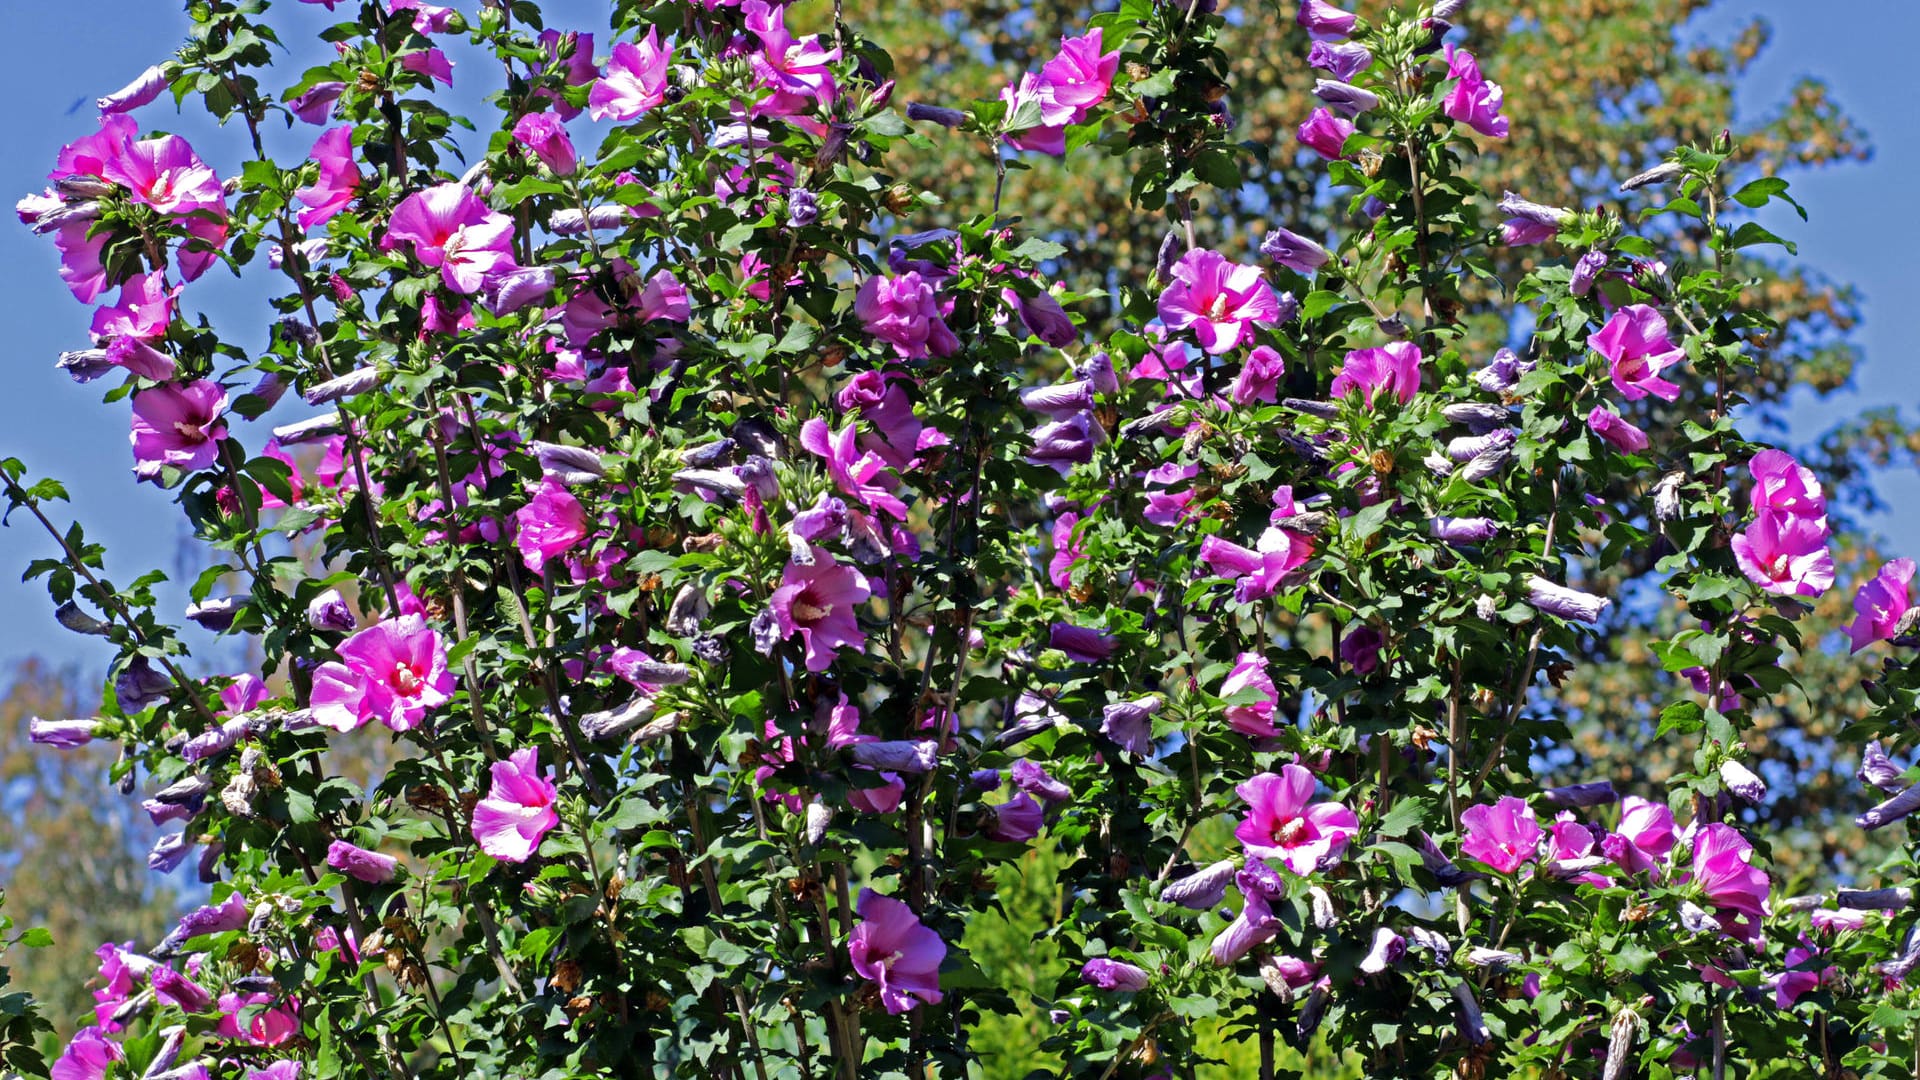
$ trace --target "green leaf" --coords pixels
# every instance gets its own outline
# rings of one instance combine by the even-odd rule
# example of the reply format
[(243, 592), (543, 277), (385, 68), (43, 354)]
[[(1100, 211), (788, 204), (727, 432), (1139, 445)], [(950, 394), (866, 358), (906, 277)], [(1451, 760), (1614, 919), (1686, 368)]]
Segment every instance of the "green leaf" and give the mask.
[(20, 945), (30, 948), (44, 948), (54, 944), (54, 937), (50, 931), (42, 927), (35, 927), (26, 931), (19, 940)]

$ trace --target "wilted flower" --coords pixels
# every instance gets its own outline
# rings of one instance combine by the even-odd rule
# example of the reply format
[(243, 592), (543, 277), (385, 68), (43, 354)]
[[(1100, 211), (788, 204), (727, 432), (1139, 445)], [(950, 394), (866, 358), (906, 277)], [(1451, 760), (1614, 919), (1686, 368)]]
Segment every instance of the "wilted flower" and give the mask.
[(1307, 120), (1298, 127), (1296, 134), (1299, 142), (1325, 159), (1336, 160), (1342, 157), (1345, 142), (1357, 130), (1350, 121), (1336, 116), (1327, 108), (1316, 108)]

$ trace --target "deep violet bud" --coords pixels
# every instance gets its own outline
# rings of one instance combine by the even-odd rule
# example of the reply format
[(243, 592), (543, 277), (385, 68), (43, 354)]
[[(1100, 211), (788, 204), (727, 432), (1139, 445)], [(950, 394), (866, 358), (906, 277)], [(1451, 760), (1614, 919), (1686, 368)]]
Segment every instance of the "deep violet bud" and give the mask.
[(1765, 782), (1743, 764), (1732, 760), (1727, 760), (1721, 764), (1719, 774), (1721, 779), (1731, 793), (1750, 804), (1760, 804), (1765, 798), (1768, 790)]
[(1326, 980), (1316, 983), (1303, 1004), (1299, 1015), (1297, 1031), (1301, 1041), (1311, 1039), (1323, 1020), (1332, 998), (1331, 986)]
[(1220, 903), (1235, 875), (1235, 865), (1230, 861), (1224, 860), (1212, 864), (1185, 877), (1168, 883), (1161, 889), (1160, 898), (1163, 902), (1173, 903), (1195, 910), (1206, 910)]
[(1151, 732), (1151, 717), (1162, 707), (1163, 699), (1156, 694), (1108, 705), (1103, 710), (1101, 732), (1125, 749), (1142, 757), (1152, 756), (1154, 748)]
[(1645, 187), (1664, 184), (1684, 176), (1685, 169), (1677, 162), (1667, 162), (1637, 174), (1618, 185), (1621, 192), (1633, 191)]
[[(1903, 819), (1920, 809), (1920, 783), (1909, 787), (1855, 818), (1856, 827), (1870, 831)], [(1848, 906), (1861, 906), (1856, 904)]]
[(1874, 890), (1855, 890), (1841, 889), (1836, 891), (1836, 902), (1840, 907), (1864, 910), (1899, 910), (1911, 906), (1913, 899), (1913, 890), (1905, 887), (1894, 887)]
[(1499, 532), (1499, 523), (1491, 518), (1479, 517), (1442, 517), (1432, 518), (1429, 525), (1431, 535), (1436, 539), (1452, 544), (1478, 543), (1489, 540)]
[(853, 762), (879, 770), (910, 774), (920, 774), (931, 770), (937, 762), (938, 744), (933, 741), (880, 741), (857, 744), (848, 749)]
[(1453, 947), (1450, 941), (1441, 934), (1423, 927), (1414, 926), (1407, 929), (1406, 936), (1408, 950), (1427, 954), (1427, 965), (1437, 967), (1444, 967), (1450, 963), (1453, 953)]
[(1287, 890), (1285, 882), (1274, 868), (1262, 859), (1249, 859), (1245, 867), (1236, 873), (1234, 879), (1236, 885), (1245, 896), (1259, 898), (1270, 903), (1286, 898)]
[(1364, 676), (1379, 668), (1380, 653), (1386, 642), (1378, 630), (1364, 625), (1358, 627), (1346, 635), (1339, 644), (1339, 657), (1355, 674)]
[(1014, 307), (1021, 321), (1031, 333), (1050, 346), (1060, 348), (1072, 343), (1078, 335), (1076, 327), (1056, 298), (1050, 292), (1042, 291), (1031, 297), (1026, 296), (1013, 289), (1002, 289), (1002, 297)]
[(974, 771), (969, 774), (969, 782), (975, 789), (983, 791), (990, 791), (999, 787), (1002, 781), (1001, 772), (997, 769), (982, 769)]
[(1104, 631), (1062, 622), (1055, 622), (1050, 625), (1048, 647), (1065, 653), (1070, 660), (1082, 663), (1099, 663), (1109, 658), (1115, 650), (1115, 644), (1111, 635)]
[(1029, 759), (1022, 758), (1015, 761), (1011, 768), (1011, 781), (1021, 790), (1045, 802), (1064, 802), (1072, 800), (1072, 791), (1068, 786), (1054, 778), (1042, 767)]
[(1081, 972), (1081, 977), (1084, 982), (1108, 991), (1137, 992), (1146, 989), (1150, 982), (1150, 974), (1140, 967), (1101, 957), (1086, 960)]
[(798, 188), (789, 193), (787, 223), (790, 228), (800, 228), (812, 225), (818, 220), (820, 213), (818, 198), (810, 189)]
[(586, 714), (579, 719), (580, 732), (591, 741), (606, 742), (632, 733), (651, 721), (657, 712), (656, 702), (651, 694), (642, 694), (616, 708)]
[(1373, 975), (1381, 974), (1401, 959), (1407, 951), (1406, 938), (1385, 926), (1376, 929), (1370, 950), (1359, 966), (1361, 972)]
[(1475, 456), (1459, 469), (1457, 475), (1463, 480), (1474, 482), (1488, 478), (1498, 473), (1513, 459), (1513, 445), (1509, 443), (1495, 446)]
[(1469, 462), (1487, 452), (1510, 446), (1517, 440), (1517, 432), (1508, 428), (1501, 428), (1480, 436), (1466, 436), (1455, 438), (1449, 441), (1446, 448), (1447, 456), (1455, 462)]
[(154, 843), (147, 856), (146, 863), (149, 869), (162, 874), (170, 874), (179, 867), (191, 850), (186, 836), (180, 833), (163, 835)]
[(589, 483), (605, 477), (605, 467), (599, 454), (587, 448), (536, 441), (529, 445), (534, 452), (544, 477), (556, 480), (564, 485)]
[(988, 808), (983, 824), (985, 833), (993, 840), (1005, 843), (1025, 843), (1038, 835), (1045, 823), (1045, 809), (1030, 795), (1022, 792), (1005, 802)]
[(1722, 923), (1710, 913), (1691, 901), (1683, 901), (1678, 910), (1683, 928), (1692, 933), (1718, 934), (1724, 930)]
[(67, 374), (77, 383), (83, 384), (92, 381), (113, 371), (119, 366), (109, 359), (107, 349), (94, 349), (63, 351), (58, 356), (56, 367)]
[(1537, 575), (1530, 575), (1527, 582), (1528, 590), (1527, 603), (1541, 611), (1568, 620), (1590, 624), (1596, 623), (1604, 611), (1612, 603), (1610, 599), (1562, 586)]
[(86, 745), (94, 738), (99, 726), (97, 719), (48, 720), (38, 717), (31, 717), (29, 723), (29, 738), (33, 744), (50, 746), (61, 749), (71, 749)]
[(309, 626), (316, 631), (351, 632), (357, 624), (357, 619), (342, 595), (335, 589), (328, 589), (318, 595), (309, 603), (306, 613)]
[(1077, 379), (1088, 384), (1094, 393), (1101, 395), (1110, 395), (1117, 394), (1119, 390), (1118, 379), (1109, 353), (1097, 352), (1077, 366), (1075, 374)]
[(1475, 1046), (1483, 1045), (1491, 1039), (1491, 1033), (1484, 1021), (1482, 1012), (1470, 985), (1463, 981), (1454, 985), (1451, 991), (1456, 1000), (1459, 1032), (1468, 1042)]
[(968, 113), (958, 109), (927, 105), (915, 102), (907, 104), (906, 115), (909, 120), (928, 121), (950, 128), (957, 128), (966, 122)]
[(1156, 275), (1161, 282), (1171, 281), (1172, 271), (1186, 251), (1186, 246), (1177, 232), (1169, 231), (1164, 238), (1157, 251), (1155, 269)]
[(1285, 398), (1279, 403), (1284, 407), (1293, 411), (1326, 419), (1335, 419), (1338, 415), (1338, 405), (1332, 402), (1323, 402), (1292, 398)]
[(1542, 801), (1547, 805), (1556, 809), (1582, 808), (1610, 804), (1618, 800), (1618, 795), (1610, 780), (1562, 786), (1542, 791)]
[(1856, 772), (1856, 778), (1862, 783), (1889, 793), (1896, 793), (1905, 787), (1904, 774), (1888, 757), (1878, 740), (1868, 742), (1863, 749), (1860, 764)]
[(1263, 239), (1260, 246), (1261, 253), (1276, 262), (1304, 275), (1313, 273), (1332, 259), (1332, 252), (1313, 240), (1285, 228), (1275, 227)]
[(1596, 279), (1608, 264), (1608, 255), (1603, 251), (1590, 251), (1581, 256), (1574, 268), (1570, 283), (1570, 291), (1577, 296), (1587, 296)]

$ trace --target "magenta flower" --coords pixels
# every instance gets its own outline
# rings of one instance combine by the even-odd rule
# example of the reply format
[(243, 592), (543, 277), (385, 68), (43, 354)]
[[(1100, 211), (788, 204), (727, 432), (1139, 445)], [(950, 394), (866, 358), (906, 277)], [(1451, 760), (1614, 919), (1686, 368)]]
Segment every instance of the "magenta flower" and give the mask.
[(1231, 263), (1216, 251), (1198, 248), (1188, 251), (1172, 269), (1172, 283), (1163, 291), (1158, 302), (1158, 315), (1169, 330), (1192, 329), (1204, 350), (1218, 355), (1235, 348), (1250, 337), (1254, 325), (1275, 323), (1279, 317), (1279, 300), (1257, 266)]
[(285, 1043), (301, 1031), (297, 1004), (291, 1000), (279, 1001), (274, 994), (266, 992), (228, 993), (220, 995), (218, 1003), (222, 1016), (215, 1030), (223, 1038), (258, 1046), (277, 1046)]
[(174, 135), (129, 142), (122, 151), (106, 161), (101, 176), (127, 188), (133, 200), (164, 214), (181, 215), (200, 210), (224, 212), (224, 200), (220, 180), (213, 170), (204, 164), (184, 138)]
[(871, 433), (863, 432), (859, 441), (862, 447), (875, 453), (896, 469), (908, 469), (920, 447), (925, 426), (916, 416), (906, 388), (912, 380), (890, 373), (871, 370), (858, 373), (837, 394), (835, 400), (841, 409), (855, 413)]
[(287, 108), (296, 116), (306, 123), (322, 125), (329, 119), (335, 104), (345, 90), (345, 82), (325, 81), (315, 84), (289, 102)]
[(1712, 905), (1732, 919), (1721, 919), (1729, 934), (1756, 943), (1760, 936), (1760, 921), (1764, 916), (1769, 884), (1766, 872), (1749, 864), (1754, 848), (1733, 828), (1720, 822), (1700, 826), (1693, 839), (1692, 872), (1694, 880)]
[(886, 463), (873, 451), (858, 451), (856, 424), (849, 423), (837, 433), (831, 431), (825, 420), (816, 417), (807, 421), (800, 431), (800, 442), (804, 448), (826, 460), (829, 473), (840, 491), (861, 504), (904, 521), (907, 516), (907, 507), (892, 491), (893, 483), (875, 483), (876, 478), (886, 479)]
[(1749, 498), (1755, 512), (1770, 510), (1784, 515), (1814, 518), (1824, 518), (1826, 509), (1822, 486), (1812, 470), (1799, 464), (1791, 455), (1777, 448), (1758, 452), (1750, 459), (1749, 470), (1756, 484)]
[(156, 479), (165, 465), (188, 471), (206, 468), (218, 459), (220, 442), (227, 438), (227, 427), (222, 414), (228, 401), (224, 388), (209, 379), (186, 384), (165, 384), (133, 394), (130, 442), (136, 462), (134, 473), (142, 479)]
[(393, 880), (397, 872), (398, 860), (341, 840), (335, 840), (330, 844), (326, 857), (327, 866), (365, 883), (382, 884)]
[(1345, 141), (1356, 132), (1355, 124), (1322, 107), (1314, 110), (1308, 119), (1299, 126), (1296, 134), (1299, 142), (1328, 160), (1336, 160), (1342, 158)]
[(1603, 854), (1629, 874), (1651, 873), (1657, 880), (1660, 866), (1675, 844), (1677, 837), (1672, 812), (1667, 806), (1635, 796), (1627, 796), (1622, 802), (1622, 813), (1618, 831), (1602, 838), (1601, 845)]
[(811, 564), (789, 563), (783, 572), (782, 583), (771, 595), (770, 605), (780, 637), (789, 639), (797, 632), (802, 636), (807, 670), (822, 672), (831, 664), (836, 650), (847, 645), (859, 651), (866, 643), (856, 617), (856, 608), (870, 599), (871, 591), (866, 577), (853, 567), (837, 563), (830, 553), (816, 546), (811, 548)]
[(1310, 803), (1317, 782), (1312, 772), (1298, 765), (1288, 764), (1277, 774), (1260, 774), (1237, 786), (1236, 793), (1249, 805), (1248, 813), (1235, 832), (1250, 858), (1278, 860), (1299, 876), (1308, 876), (1323, 864), (1337, 863), (1360, 826), (1355, 812), (1336, 802)]
[(134, 274), (122, 284), (118, 304), (96, 309), (89, 329), (96, 341), (105, 342), (124, 337), (148, 342), (165, 336), (172, 315), (173, 301), (180, 289), (168, 287), (161, 272)]
[(584, 508), (563, 484), (551, 478), (544, 478), (533, 499), (515, 513), (515, 541), (525, 565), (535, 574), (543, 574), (546, 562), (576, 547), (589, 533), (589, 522)]
[(578, 162), (576, 152), (563, 122), (553, 114), (540, 112), (525, 114), (515, 125), (512, 132), (513, 137), (556, 175), (569, 176), (577, 170)]
[(1851, 642), (1850, 652), (1855, 652), (1877, 641), (1890, 640), (1911, 605), (1910, 584), (1916, 570), (1914, 560), (1902, 558), (1886, 562), (1874, 579), (1858, 587), (1854, 601), (1857, 616), (1848, 631)]
[(1771, 594), (1787, 596), (1818, 596), (1831, 587), (1835, 579), (1835, 569), (1830, 551), (1826, 544), (1827, 532), (1825, 519), (1786, 515), (1763, 509), (1745, 531), (1733, 537), (1732, 546), (1737, 564), (1748, 579)]
[(1603, 406), (1597, 406), (1588, 414), (1587, 423), (1593, 433), (1622, 453), (1636, 453), (1648, 449), (1650, 442), (1644, 431)]
[(1276, 527), (1268, 527), (1262, 534), (1255, 549), (1249, 549), (1212, 534), (1203, 539), (1198, 557), (1216, 574), (1236, 581), (1234, 596), (1237, 602), (1248, 603), (1271, 595), (1285, 584), (1287, 577), (1304, 564), (1312, 554), (1311, 540), (1304, 535)]
[(1233, 667), (1221, 685), (1219, 697), (1230, 699), (1247, 691), (1256, 692), (1260, 697), (1251, 703), (1226, 705), (1224, 715), (1232, 729), (1253, 738), (1272, 738), (1280, 734), (1274, 723), (1273, 718), (1278, 699), (1277, 689), (1267, 671), (1267, 661), (1264, 655), (1256, 652), (1244, 652), (1239, 654)]
[(646, 38), (636, 44), (623, 42), (614, 44), (607, 71), (590, 90), (588, 99), (590, 115), (594, 120), (609, 119), (621, 122), (629, 121), (660, 105), (664, 100), (673, 50), (661, 47), (657, 27), (650, 27)]
[(1376, 395), (1384, 393), (1404, 404), (1410, 403), (1421, 386), (1423, 356), (1418, 346), (1411, 342), (1394, 342), (1385, 346), (1348, 352), (1330, 387), (1330, 396), (1340, 398), (1357, 389), (1361, 391), (1363, 400), (1369, 408), (1375, 404)]
[(921, 923), (907, 904), (863, 888), (855, 906), (861, 922), (853, 929), (847, 947), (854, 972), (877, 985), (882, 1003), (890, 1015), (908, 1012), (922, 1001), (936, 1005), (944, 997), (939, 988), (939, 969), (948, 949), (937, 933)]
[(1443, 100), (1442, 111), (1452, 119), (1466, 124), (1487, 137), (1505, 139), (1509, 134), (1509, 121), (1499, 114), (1503, 104), (1504, 92), (1500, 85), (1485, 79), (1471, 53), (1448, 42), (1445, 55), (1448, 62), (1448, 78), (1458, 80)]
[(404, 10), (413, 11), (412, 25), (415, 31), (422, 34), (441, 33), (449, 30), (456, 11), (450, 7), (430, 4), (422, 0), (389, 0), (389, 14), (397, 14)]
[(124, 1056), (118, 1044), (106, 1038), (101, 1028), (89, 1026), (77, 1032), (52, 1066), (49, 1075), (51, 1080), (103, 1080), (110, 1064), (124, 1060)]
[(1296, 18), (1297, 24), (1308, 32), (1315, 41), (1339, 41), (1351, 35), (1357, 21), (1357, 15), (1340, 10), (1325, 0), (1301, 0)]
[(1275, 403), (1278, 399), (1279, 382), (1285, 371), (1284, 359), (1278, 352), (1267, 346), (1261, 345), (1253, 348), (1230, 390), (1229, 397), (1233, 404), (1243, 406), (1256, 402)]
[(1670, 340), (1666, 322), (1655, 308), (1636, 303), (1617, 310), (1602, 329), (1588, 337), (1588, 344), (1608, 360), (1610, 377), (1615, 387), (1627, 401), (1636, 401), (1651, 395), (1670, 401), (1677, 399), (1681, 387), (1660, 377), (1662, 371), (1685, 360), (1685, 351)]
[(526, 748), (511, 753), (508, 760), (492, 763), (491, 770), (492, 785), (487, 795), (476, 804), (472, 816), (472, 833), (481, 850), (495, 859), (517, 863), (526, 861), (537, 849), (543, 837), (558, 824), (556, 786), (541, 773), (537, 749)]
[(1043, 77), (1030, 72), (1024, 74), (1017, 85), (1002, 88), (1001, 99), (1007, 106), (1007, 123), (1013, 123), (1031, 108), (1038, 117), (1032, 123), (1007, 131), (1003, 140), (1015, 149), (1043, 153), (1060, 158), (1065, 152), (1065, 128), (1080, 119), (1081, 111), (1055, 98), (1053, 88)]
[(1081, 122), (1088, 110), (1103, 101), (1110, 89), (1119, 65), (1119, 50), (1102, 53), (1102, 29), (1095, 28), (1078, 38), (1061, 37), (1059, 53), (1042, 67), (1039, 80), (1048, 87), (1054, 102), (1075, 110), (1074, 123)]
[[(452, 71), (453, 63), (440, 48), (432, 48), (408, 53), (400, 56), (400, 65), (403, 70), (430, 80), (437, 80), (448, 86), (452, 85)], [(426, 85), (430, 90), (429, 81)]]
[(515, 227), (508, 216), (490, 211), (483, 202), (459, 183), (448, 182), (412, 194), (396, 208), (382, 246), (390, 248), (403, 241), (411, 242), (416, 257), (423, 265), (440, 268), (447, 288), (469, 296), (481, 290), (485, 277), (514, 268), (511, 244)]
[(896, 277), (872, 277), (862, 282), (855, 296), (854, 311), (870, 334), (893, 345), (896, 354), (903, 359), (951, 356), (959, 347), (959, 342), (944, 322), (944, 310), (933, 282), (910, 270)]
[(1461, 814), (1461, 821), (1466, 833), (1461, 845), (1462, 853), (1483, 863), (1504, 874), (1511, 874), (1537, 855), (1543, 832), (1532, 811), (1522, 799), (1505, 795), (1493, 805), (1476, 805)]
[(836, 95), (836, 83), (828, 64), (841, 58), (839, 48), (828, 49), (818, 35), (796, 40), (785, 26), (784, 7), (771, 7), (760, 0), (748, 0), (742, 5), (746, 28), (758, 38), (761, 48), (746, 57), (758, 85), (774, 92), (755, 107), (755, 115), (790, 117), (813, 111), (815, 104), (830, 104)]
[(1803, 936), (1802, 946), (1789, 949), (1784, 956), (1785, 970), (1771, 977), (1769, 981), (1773, 987), (1776, 1007), (1789, 1010), (1801, 996), (1837, 978), (1839, 968), (1829, 965), (1818, 971), (1800, 970), (1802, 966), (1821, 955), (1825, 951), (1815, 946)]
[(347, 638), (336, 650), (341, 661), (327, 662), (315, 670), (310, 701), (314, 722), (341, 732), (355, 730), (376, 718), (397, 732), (417, 728), (426, 712), (448, 701), (456, 683), (439, 636), (420, 615), (404, 615), (381, 621)]
[(316, 184), (295, 190), (294, 196), (307, 206), (297, 214), (301, 228), (310, 228), (323, 224), (344, 209), (352, 201), (361, 180), (353, 158), (351, 128), (343, 126), (328, 130), (312, 145), (311, 156), (319, 168)]

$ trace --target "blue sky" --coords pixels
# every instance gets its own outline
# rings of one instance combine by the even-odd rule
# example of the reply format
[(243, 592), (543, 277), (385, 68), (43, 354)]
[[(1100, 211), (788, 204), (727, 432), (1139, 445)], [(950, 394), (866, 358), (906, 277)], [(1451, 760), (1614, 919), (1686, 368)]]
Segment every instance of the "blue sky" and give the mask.
[[(1864, 297), (1866, 362), (1852, 391), (1824, 402), (1802, 401), (1795, 410), (1796, 436), (1807, 437), (1868, 403), (1913, 406), (1920, 379), (1909, 352), (1912, 253), (1920, 250), (1920, 215), (1904, 197), (1920, 174), (1920, 123), (1914, 115), (1912, 42), (1920, 39), (1920, 5), (1908, 0), (1854, 0), (1838, 18), (1833, 7), (1780, 0), (1726, 2), (1695, 20), (1687, 33), (1721, 39), (1756, 14), (1772, 22), (1775, 38), (1744, 82), (1738, 106), (1744, 119), (1776, 109), (1793, 81), (1807, 74), (1830, 81), (1840, 104), (1868, 131), (1876, 151), (1870, 163), (1793, 176), (1794, 193), (1812, 214), (1810, 225), (1789, 216), (1772, 224), (1800, 245), (1802, 258), (1836, 279), (1855, 283)], [(0, 399), (0, 456), (21, 457), (34, 476), (54, 475), (66, 483), (75, 501), (55, 516), (78, 515), (93, 538), (108, 545), (110, 574), (122, 582), (155, 565), (186, 581), (202, 566), (180, 566), (180, 519), (167, 492), (131, 481), (126, 404), (101, 405), (99, 386), (76, 386), (52, 366), (60, 350), (85, 347), (88, 312), (59, 284), (51, 244), (9, 221), (0, 226), (0, 327), (14, 381)], [(60, 144), (94, 129), (93, 100), (168, 53), (185, 31), (179, 5), (158, 0), (69, 0), (60, 4), (12, 4), (0, 24), (19, 45), (12, 63), (0, 67), (0, 99), (11, 103), (0, 117), (0, 189), (12, 197), (38, 190)], [(93, 675), (107, 659), (103, 645), (59, 629), (39, 584), (21, 585), (16, 568), (55, 549), (22, 515), (0, 537), (0, 658), (32, 653), (86, 664)], [(263, 342), (268, 313), (253, 294), (216, 269), (191, 290), (190, 301), (251, 346)], [(1901, 554), (1900, 538), (1920, 536), (1920, 474), (1894, 469), (1878, 480), (1894, 510), (1875, 523)], [(196, 105), (177, 118), (162, 100), (142, 111), (141, 121), (186, 134), (224, 176), (231, 168), (215, 147), (245, 141), (241, 132), (218, 133)], [(564, 10), (582, 25), (603, 24), (604, 4), (576, 0), (547, 6), (554, 22)], [(282, 161), (300, 158), (318, 129), (303, 126), (272, 147)], [(317, 28), (327, 22), (324, 10), (285, 2), (278, 16)], [(198, 648), (208, 640), (190, 626), (186, 638)], [(265, 435), (247, 432), (248, 446), (257, 447)]]

